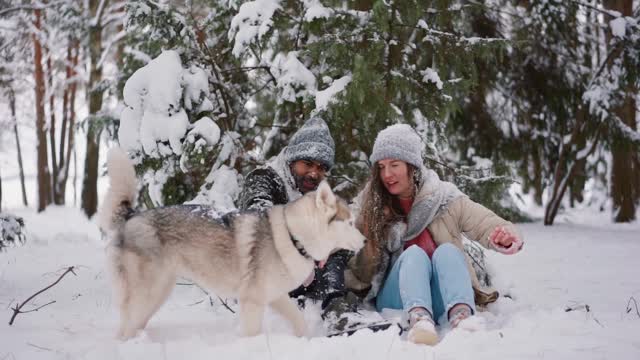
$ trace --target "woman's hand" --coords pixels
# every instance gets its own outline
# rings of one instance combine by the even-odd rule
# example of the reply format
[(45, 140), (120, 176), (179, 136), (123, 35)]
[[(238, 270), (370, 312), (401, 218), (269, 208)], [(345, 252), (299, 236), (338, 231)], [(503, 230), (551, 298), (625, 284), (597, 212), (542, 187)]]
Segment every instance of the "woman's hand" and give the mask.
[(517, 234), (512, 233), (500, 226), (497, 226), (494, 230), (489, 237), (489, 241), (495, 250), (501, 253), (509, 255), (514, 254), (521, 250), (523, 246), (523, 242)]

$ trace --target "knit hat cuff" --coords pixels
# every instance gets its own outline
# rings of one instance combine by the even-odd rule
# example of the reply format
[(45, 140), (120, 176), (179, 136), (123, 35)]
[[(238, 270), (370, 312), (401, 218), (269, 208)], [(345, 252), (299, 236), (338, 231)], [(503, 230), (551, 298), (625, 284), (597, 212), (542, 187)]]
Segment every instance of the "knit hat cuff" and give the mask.
[(286, 160), (289, 164), (298, 160), (307, 160), (316, 161), (324, 165), (329, 170), (334, 166), (334, 152), (332, 148), (320, 142), (315, 142), (313, 143), (307, 142), (294, 145), (287, 146), (285, 157)]
[(383, 151), (374, 151), (370, 157), (370, 161), (373, 165), (380, 160), (387, 159), (392, 159), (401, 160), (418, 168), (422, 167), (423, 163), (420, 155), (406, 150), (401, 148), (395, 147), (388, 147)]

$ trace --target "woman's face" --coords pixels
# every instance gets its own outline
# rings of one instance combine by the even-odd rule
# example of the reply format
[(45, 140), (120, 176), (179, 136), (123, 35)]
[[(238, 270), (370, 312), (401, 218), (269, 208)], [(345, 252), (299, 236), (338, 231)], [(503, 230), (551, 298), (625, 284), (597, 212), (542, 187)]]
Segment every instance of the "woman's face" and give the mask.
[(413, 189), (412, 184), (409, 178), (409, 168), (406, 162), (394, 159), (385, 159), (377, 161), (377, 164), (381, 180), (384, 186), (390, 194), (404, 198), (409, 198), (413, 196)]

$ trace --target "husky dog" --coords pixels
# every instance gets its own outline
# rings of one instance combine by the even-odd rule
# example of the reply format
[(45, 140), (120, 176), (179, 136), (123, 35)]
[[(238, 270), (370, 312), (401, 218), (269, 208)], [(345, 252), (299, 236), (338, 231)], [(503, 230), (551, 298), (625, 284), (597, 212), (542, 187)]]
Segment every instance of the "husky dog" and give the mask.
[(238, 298), (243, 334), (250, 336), (258, 334), (261, 330), (265, 306), (269, 305), (292, 323), (296, 336), (306, 335), (306, 325), (301, 312), (289, 297), (288, 292), (298, 287), (313, 270), (317, 263), (322, 262), (336, 249), (358, 250), (363, 245), (364, 237), (353, 225), (351, 214), (345, 202), (335, 196), (326, 182), (321, 183), (317, 191), (308, 193), (294, 202), (281, 206), (275, 206), (266, 212), (235, 213), (221, 217), (210, 207), (190, 205), (162, 207), (141, 212), (132, 209), (137, 190), (137, 182), (133, 165), (123, 151), (117, 148), (109, 152), (107, 166), (111, 184), (99, 213), (100, 227), (110, 239), (108, 251), (117, 304), (120, 314), (119, 339), (128, 339), (144, 328), (151, 317), (168, 297), (178, 276), (188, 278), (219, 295)]

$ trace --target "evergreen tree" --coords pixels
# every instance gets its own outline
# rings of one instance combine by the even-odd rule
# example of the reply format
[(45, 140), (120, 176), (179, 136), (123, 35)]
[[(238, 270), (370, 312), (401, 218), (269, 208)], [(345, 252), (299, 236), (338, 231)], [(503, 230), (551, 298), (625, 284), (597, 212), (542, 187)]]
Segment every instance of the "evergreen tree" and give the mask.
[[(518, 169), (525, 191), (533, 190), (537, 202), (541, 205), (543, 192), (547, 193), (545, 223), (551, 225), (564, 203), (567, 193), (570, 207), (583, 200), (583, 193), (587, 179), (606, 178), (606, 168), (601, 166), (603, 156), (589, 157), (602, 151), (616, 138), (614, 134), (627, 134), (622, 137), (631, 140), (639, 136), (632, 131), (624, 132), (613, 114), (618, 100), (626, 98), (625, 92), (638, 81), (636, 71), (638, 54), (636, 20), (625, 21), (623, 28), (627, 28), (626, 36), (613, 40), (622, 50), (612, 58), (601, 50), (607, 48), (603, 31), (611, 24), (601, 24), (599, 19), (604, 11), (597, 2), (563, 1), (519, 2), (514, 6), (505, 1), (500, 9), (510, 15), (510, 31), (506, 35), (513, 43), (504, 75), (500, 75), (492, 99), (497, 105), (492, 113), (495, 122), (503, 124), (503, 138), (494, 149), (494, 155), (519, 164)], [(491, 141), (486, 137), (470, 137), (479, 141)], [(609, 66), (614, 61), (618, 66)]]
[[(254, 79), (265, 85), (265, 90), (255, 97), (257, 123), (274, 126), (267, 131), (258, 127), (257, 141), (264, 159), (276, 153), (285, 145), (288, 135), (313, 113), (323, 113), (339, 146), (336, 150), (336, 168), (332, 171), (338, 190), (349, 198), (362, 186), (370, 165), (367, 158), (377, 133), (386, 126), (398, 122), (406, 122), (415, 126), (423, 137), (427, 158), (456, 168), (458, 159), (444, 157), (449, 150), (447, 120), (461, 105), (478, 78), (475, 61), (494, 58), (504, 44), (503, 39), (478, 37), (467, 24), (470, 8), (461, 2), (396, 0), (392, 1), (297, 1), (280, 1), (258, 0), (243, 3), (233, 21), (230, 34), (235, 40), (234, 52), (246, 63), (256, 64), (259, 69)], [(500, 192), (506, 188), (492, 188)]]
[[(136, 168), (143, 180), (142, 201), (148, 207), (183, 203), (187, 201), (208, 203), (220, 208), (230, 208), (237, 189), (237, 172), (234, 168), (241, 139), (237, 131), (247, 125), (242, 122), (248, 90), (244, 74), (238, 61), (230, 55), (230, 46), (225, 35), (230, 21), (231, 8), (216, 1), (194, 1), (179, 6), (142, 0), (127, 3), (127, 48), (124, 58), (124, 71), (121, 76), (126, 108), (121, 117), (119, 142), (131, 151), (137, 163)], [(166, 129), (154, 134), (154, 129), (165, 125), (181, 129)]]

